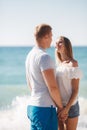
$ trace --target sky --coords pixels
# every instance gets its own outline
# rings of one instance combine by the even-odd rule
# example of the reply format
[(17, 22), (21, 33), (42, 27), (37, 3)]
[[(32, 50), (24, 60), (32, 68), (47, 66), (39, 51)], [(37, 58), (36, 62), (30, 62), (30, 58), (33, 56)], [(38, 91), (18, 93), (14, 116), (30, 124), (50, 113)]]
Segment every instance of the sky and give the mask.
[(34, 38), (34, 34), (33, 36), (35, 26), (41, 23), (46, 23), (52, 26), (53, 36), (52, 46), (53, 45), (55, 45), (55, 42), (56, 40), (60, 35), (68, 37), (71, 41), (73, 46), (87, 46), (87, 0), (0, 0), (0, 46), (31, 46), (35, 44)]

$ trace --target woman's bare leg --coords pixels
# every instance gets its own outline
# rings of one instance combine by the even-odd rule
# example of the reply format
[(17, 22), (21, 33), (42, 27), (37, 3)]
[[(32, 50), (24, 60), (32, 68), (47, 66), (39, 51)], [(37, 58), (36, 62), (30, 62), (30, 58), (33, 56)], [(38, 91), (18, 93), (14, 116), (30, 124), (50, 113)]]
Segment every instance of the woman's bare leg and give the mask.
[(59, 126), (58, 130), (66, 130), (63, 122), (61, 121), (59, 121)]
[(66, 126), (66, 130), (76, 130), (78, 122), (78, 117), (74, 117), (76, 118), (68, 118), (67, 121)]

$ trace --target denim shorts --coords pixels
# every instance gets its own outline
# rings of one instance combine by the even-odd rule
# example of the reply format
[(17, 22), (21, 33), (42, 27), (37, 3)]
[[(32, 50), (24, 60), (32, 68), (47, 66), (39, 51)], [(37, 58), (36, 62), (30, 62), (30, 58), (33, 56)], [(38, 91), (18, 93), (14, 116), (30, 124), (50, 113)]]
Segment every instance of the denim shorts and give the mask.
[(27, 115), (31, 123), (30, 125), (31, 129), (29, 130), (58, 130), (58, 120), (56, 110), (56, 108), (52, 107), (41, 107), (33, 106), (29, 105), (27, 108)]
[(71, 106), (70, 111), (69, 109), (68, 117), (71, 118), (78, 117), (80, 115), (79, 108), (79, 104), (78, 101), (75, 105)]

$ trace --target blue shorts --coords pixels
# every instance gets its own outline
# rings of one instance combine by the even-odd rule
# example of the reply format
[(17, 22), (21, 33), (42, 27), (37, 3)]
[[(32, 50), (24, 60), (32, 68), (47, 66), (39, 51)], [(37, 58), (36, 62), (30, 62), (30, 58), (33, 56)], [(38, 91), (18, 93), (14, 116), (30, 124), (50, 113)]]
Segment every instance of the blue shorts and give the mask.
[(70, 118), (78, 117), (80, 112), (79, 111), (79, 106), (78, 101), (75, 105), (71, 106), (71, 107), (69, 111), (68, 116)]
[(31, 129), (29, 130), (58, 130), (58, 120), (56, 110), (56, 108), (50, 107), (44, 107), (30, 106), (30, 104), (27, 108), (27, 115), (31, 122)]

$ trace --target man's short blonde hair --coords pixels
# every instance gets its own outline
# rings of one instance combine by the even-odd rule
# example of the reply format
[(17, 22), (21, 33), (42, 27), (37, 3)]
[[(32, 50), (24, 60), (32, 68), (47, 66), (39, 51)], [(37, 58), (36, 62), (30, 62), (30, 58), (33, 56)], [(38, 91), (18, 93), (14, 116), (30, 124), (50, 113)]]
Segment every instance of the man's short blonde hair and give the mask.
[(50, 25), (46, 24), (41, 24), (37, 26), (36, 26), (34, 34), (36, 38), (36, 40), (40, 39), (51, 32), (52, 28)]

